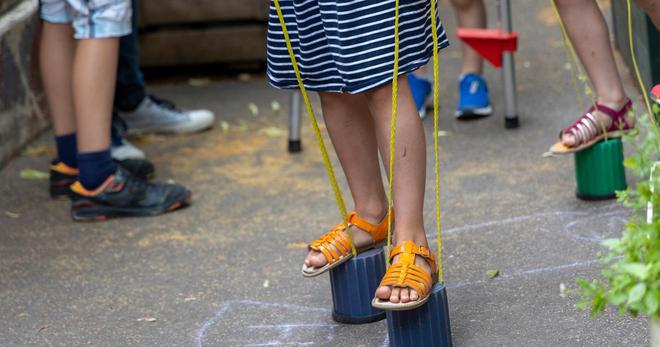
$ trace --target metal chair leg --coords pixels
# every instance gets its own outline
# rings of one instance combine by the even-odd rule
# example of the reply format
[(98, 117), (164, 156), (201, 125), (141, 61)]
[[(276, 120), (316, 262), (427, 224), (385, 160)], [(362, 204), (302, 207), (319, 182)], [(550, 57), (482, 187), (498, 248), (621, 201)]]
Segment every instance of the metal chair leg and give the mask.
[[(503, 52), (503, 64), (502, 69), (505, 91), (505, 127), (509, 129), (519, 128), (519, 121), (517, 107), (515, 69), (513, 52)], [(512, 33), (512, 24), (510, 2), (509, 0), (499, 0), (500, 18), (500, 22), (501, 30), (505, 33)]]
[(302, 151), (301, 136), (301, 95), (299, 91), (292, 91), (290, 98), (290, 107), (289, 128), (288, 151), (290, 153), (297, 153)]

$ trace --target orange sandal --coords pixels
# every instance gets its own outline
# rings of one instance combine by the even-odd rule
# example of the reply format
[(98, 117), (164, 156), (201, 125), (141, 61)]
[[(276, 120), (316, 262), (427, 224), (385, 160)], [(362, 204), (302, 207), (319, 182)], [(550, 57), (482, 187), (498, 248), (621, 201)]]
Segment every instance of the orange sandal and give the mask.
[[(302, 272), (305, 277), (314, 277), (324, 273), (331, 269), (336, 267), (349, 260), (352, 256), (350, 241), (344, 232), (344, 224), (340, 223), (324, 235), (309, 245), (309, 250), (315, 250), (323, 253), (328, 263), (320, 268), (308, 267), (303, 263)], [(348, 214), (348, 226), (354, 226), (370, 234), (374, 242), (370, 245), (355, 250), (359, 253), (378, 247), (383, 245), (387, 238), (388, 226), (388, 214), (386, 213), (379, 225), (374, 225), (360, 218), (354, 210)], [(392, 223), (394, 219), (394, 215), (392, 213)]]
[[(403, 288), (409, 288), (415, 290), (419, 296), (417, 300), (404, 303), (395, 303), (375, 297), (372, 301), (372, 306), (384, 310), (400, 311), (414, 309), (424, 305), (433, 286), (438, 280), (438, 270), (435, 258), (429, 248), (417, 245), (411, 241), (405, 241), (392, 249), (390, 253), (390, 262), (395, 256), (399, 256), (397, 263), (391, 264), (381, 282), (379, 286), (387, 286)], [(431, 265), (431, 273), (419, 266), (415, 265), (416, 256), (420, 256)]]

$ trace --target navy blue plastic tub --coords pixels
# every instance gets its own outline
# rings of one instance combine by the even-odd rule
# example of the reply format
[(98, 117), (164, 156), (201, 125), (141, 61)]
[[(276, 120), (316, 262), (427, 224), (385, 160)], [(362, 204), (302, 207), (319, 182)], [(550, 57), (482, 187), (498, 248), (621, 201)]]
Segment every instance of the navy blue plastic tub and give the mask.
[(372, 307), (371, 303), (377, 288), (386, 270), (385, 256), (383, 248), (379, 247), (362, 253), (336, 268), (329, 271), (333, 300), (333, 319), (338, 322), (352, 324), (361, 324), (375, 322), (386, 318), (386, 312)]
[(436, 284), (433, 289), (426, 304), (414, 310), (402, 311), (387, 311), (387, 322), (390, 346), (395, 347), (407, 347), (411, 346), (420, 347), (448, 347), (452, 346), (451, 333), (446, 289), (443, 284)]

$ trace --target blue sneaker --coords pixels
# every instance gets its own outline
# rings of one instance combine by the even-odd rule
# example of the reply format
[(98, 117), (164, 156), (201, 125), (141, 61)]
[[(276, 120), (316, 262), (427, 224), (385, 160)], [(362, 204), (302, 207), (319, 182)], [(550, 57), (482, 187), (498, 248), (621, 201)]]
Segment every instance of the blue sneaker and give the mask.
[(430, 100), (432, 89), (432, 83), (428, 80), (410, 73), (407, 76), (413, 98), (420, 116), (420, 118), (424, 119), (426, 115), (426, 108), (429, 98)]
[(470, 73), (462, 76), (459, 81), (459, 100), (455, 116), (459, 120), (469, 120), (482, 118), (490, 116), (492, 113), (492, 108), (490, 104), (487, 84), (485, 80), (480, 74)]

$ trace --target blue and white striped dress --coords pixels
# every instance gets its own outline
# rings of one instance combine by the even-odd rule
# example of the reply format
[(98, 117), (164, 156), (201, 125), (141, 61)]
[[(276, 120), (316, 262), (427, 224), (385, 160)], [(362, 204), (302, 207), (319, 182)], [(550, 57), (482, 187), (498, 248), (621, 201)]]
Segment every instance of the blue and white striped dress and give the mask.
[[(306, 88), (313, 91), (360, 93), (392, 82), (394, 51), (394, 28), (395, 0), (279, 0), (303, 81)], [(399, 26), (400, 49), (399, 74), (407, 74), (427, 64), (433, 53), (433, 42), (431, 28), (430, 0), (399, 0), (400, 17)], [(285, 89), (298, 89), (297, 82), (274, 5), (271, 1), (267, 41), (267, 73), (269, 81), (275, 87)], [(444, 30), (438, 17), (439, 48), (445, 48), (449, 43)]]

